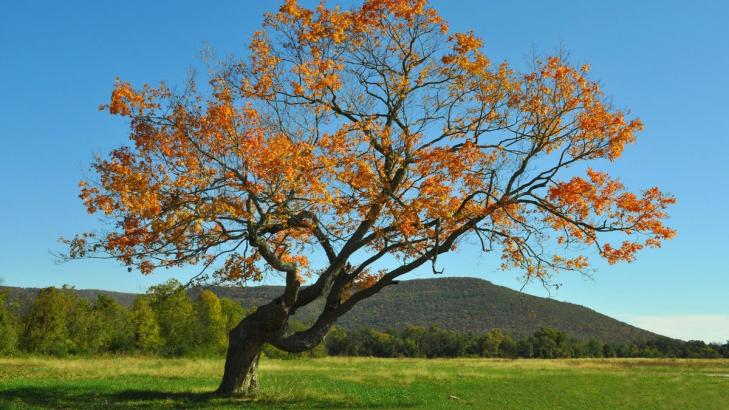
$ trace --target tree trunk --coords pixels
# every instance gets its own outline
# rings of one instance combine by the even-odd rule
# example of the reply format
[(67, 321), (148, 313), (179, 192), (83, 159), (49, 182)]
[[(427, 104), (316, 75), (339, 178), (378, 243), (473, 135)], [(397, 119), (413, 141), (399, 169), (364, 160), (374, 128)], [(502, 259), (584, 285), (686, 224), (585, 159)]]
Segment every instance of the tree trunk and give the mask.
[(252, 313), (246, 317), (233, 329), (229, 333), (229, 341), (225, 364), (223, 379), (216, 393), (225, 396), (241, 394), (246, 395), (252, 395), (258, 386), (258, 363), (264, 344), (283, 329), (288, 318), (288, 312), (277, 300), (259, 307)]
[[(221, 384), (215, 393), (226, 396), (242, 394), (243, 395), (249, 395), (253, 394), (258, 386), (258, 365), (259, 359), (264, 343), (260, 335), (252, 334), (249, 332), (240, 332), (236, 327), (230, 334), (223, 378)], [(240, 333), (244, 333), (242, 338)]]

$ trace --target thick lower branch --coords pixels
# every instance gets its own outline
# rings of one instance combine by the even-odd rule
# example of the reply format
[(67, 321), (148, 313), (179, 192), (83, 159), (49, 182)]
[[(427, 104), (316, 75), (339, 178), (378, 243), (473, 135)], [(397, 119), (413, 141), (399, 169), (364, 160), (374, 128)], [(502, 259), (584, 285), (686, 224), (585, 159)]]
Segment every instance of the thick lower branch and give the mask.
[(354, 278), (345, 272), (341, 272), (331, 289), (327, 298), (327, 302), (322, 313), (314, 324), (307, 330), (298, 332), (269, 341), (273, 345), (282, 350), (293, 352), (299, 352), (311, 349), (322, 342), (337, 319), (349, 311), (360, 301), (372, 296), (388, 285), (397, 283), (394, 279), (409, 272), (427, 262), (435, 255), (447, 252), (456, 240), (463, 234), (474, 227), (478, 221), (472, 220), (462, 226), (457, 230), (453, 232), (438, 246), (433, 248), (416, 259), (387, 273), (376, 283), (372, 286), (358, 291), (344, 302), (340, 303), (342, 292), (345, 285)]

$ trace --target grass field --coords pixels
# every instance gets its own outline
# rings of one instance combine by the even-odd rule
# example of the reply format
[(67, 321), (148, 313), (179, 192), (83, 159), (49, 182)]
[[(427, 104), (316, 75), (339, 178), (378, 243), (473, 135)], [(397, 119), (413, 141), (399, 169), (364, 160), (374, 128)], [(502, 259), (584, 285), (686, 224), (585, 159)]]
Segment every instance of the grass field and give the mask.
[(729, 409), (729, 360), (660, 360), (638, 359), (580, 360), (396, 359), (334, 358), (300, 360), (261, 360), (261, 392), (256, 398), (220, 399), (206, 393), (215, 388), (222, 369), (222, 360), (164, 359), (131, 357), (79, 359), (0, 358), (0, 408), (227, 408), (234, 407), (267, 408), (513, 408), (517, 409), (538, 408), (627, 408), (642, 409), (665, 408)]

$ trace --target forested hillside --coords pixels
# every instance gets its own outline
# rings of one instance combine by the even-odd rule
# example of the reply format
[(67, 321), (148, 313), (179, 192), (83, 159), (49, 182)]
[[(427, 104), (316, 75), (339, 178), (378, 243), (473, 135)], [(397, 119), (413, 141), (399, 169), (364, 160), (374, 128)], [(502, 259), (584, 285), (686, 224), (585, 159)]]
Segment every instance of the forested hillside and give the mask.
[[(364, 328), (383, 330), (403, 328), (408, 325), (428, 327), (434, 325), (464, 333), (469, 332), (480, 333), (496, 327), (517, 338), (528, 336), (544, 327), (559, 329), (578, 339), (622, 343), (652, 339), (658, 335), (621, 322), (582, 306), (529, 295), (476, 278), (438, 278), (432, 279), (401, 281), (398, 285), (386, 288), (379, 294), (364, 301), (341, 319), (337, 326), (350, 330)], [(249, 287), (211, 287), (218, 296), (235, 299), (248, 309), (280, 295), (281, 288), (274, 286), (253, 286)], [(81, 296), (93, 299), (99, 294), (106, 294), (128, 307), (136, 295), (125, 293), (90, 290), (76, 290)], [(312, 321), (322, 303), (316, 303), (296, 313), (297, 321), (306, 322)], [(29, 301), (37, 290), (16, 288), (4, 288), (11, 291), (11, 297)], [(190, 289), (194, 297), (200, 289)]]
[[(582, 306), (546, 298), (531, 296), (481, 279), (464, 278), (441, 278), (403, 281), (364, 301), (339, 320), (338, 326), (346, 329), (371, 328), (382, 330), (402, 328), (408, 325), (428, 327), (432, 325), (461, 332), (479, 333), (494, 328), (500, 328), (506, 333), (518, 337), (529, 336), (544, 326), (564, 331), (574, 337), (586, 340), (593, 339), (605, 342), (626, 342), (652, 339), (658, 335), (621, 322)], [(212, 288), (216, 294), (240, 301), (245, 307), (252, 307), (281, 294), (281, 288), (272, 286), (242, 288)], [(296, 317), (303, 322), (313, 320), (317, 309), (321, 309), (321, 303), (298, 311)]]

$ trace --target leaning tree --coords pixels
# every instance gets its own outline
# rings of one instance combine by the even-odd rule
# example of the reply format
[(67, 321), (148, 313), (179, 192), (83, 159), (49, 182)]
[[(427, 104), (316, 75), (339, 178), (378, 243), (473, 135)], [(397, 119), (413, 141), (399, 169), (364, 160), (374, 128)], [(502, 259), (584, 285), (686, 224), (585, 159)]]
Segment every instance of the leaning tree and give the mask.
[[(212, 278), (243, 283), (278, 274), (285, 285), (280, 296), (247, 315), (231, 332), (220, 394), (250, 392), (256, 385), (258, 357), (266, 343), (288, 352), (301, 352), (320, 344), (336, 320), (358, 304), (422, 265), (438, 268), (437, 256), (455, 249), (466, 237), (483, 251), (499, 254), (503, 269), (521, 269), (526, 279), (545, 279), (558, 270), (587, 271), (589, 250), (611, 262), (632, 261), (640, 248), (658, 246), (675, 233), (662, 222), (673, 199), (654, 187), (637, 194), (626, 191), (620, 181), (584, 165), (597, 159), (616, 160), (643, 125), (609, 104), (597, 83), (587, 78), (588, 66), (573, 67), (558, 56), (535, 60), (527, 72), (518, 73), (505, 62), (494, 66), (482, 51), (482, 42), (471, 32), (450, 34), (444, 20), (422, 0), (366, 0), (361, 6), (346, 10), (321, 6), (309, 10), (289, 0), (275, 13), (266, 15), (261, 31), (254, 33), (246, 59), (219, 64), (202, 92), (192, 79), (181, 93), (164, 86), (136, 88), (118, 80), (105, 110), (130, 119), (130, 143), (93, 162), (95, 179), (81, 183), (81, 196), (89, 212), (101, 214), (110, 221), (108, 231), (80, 234), (68, 242), (68, 258), (111, 257), (147, 275), (155, 269), (195, 265)], [(294, 332), (286, 326), (290, 316), (321, 297), (325, 301), (316, 321), (307, 329)]]

